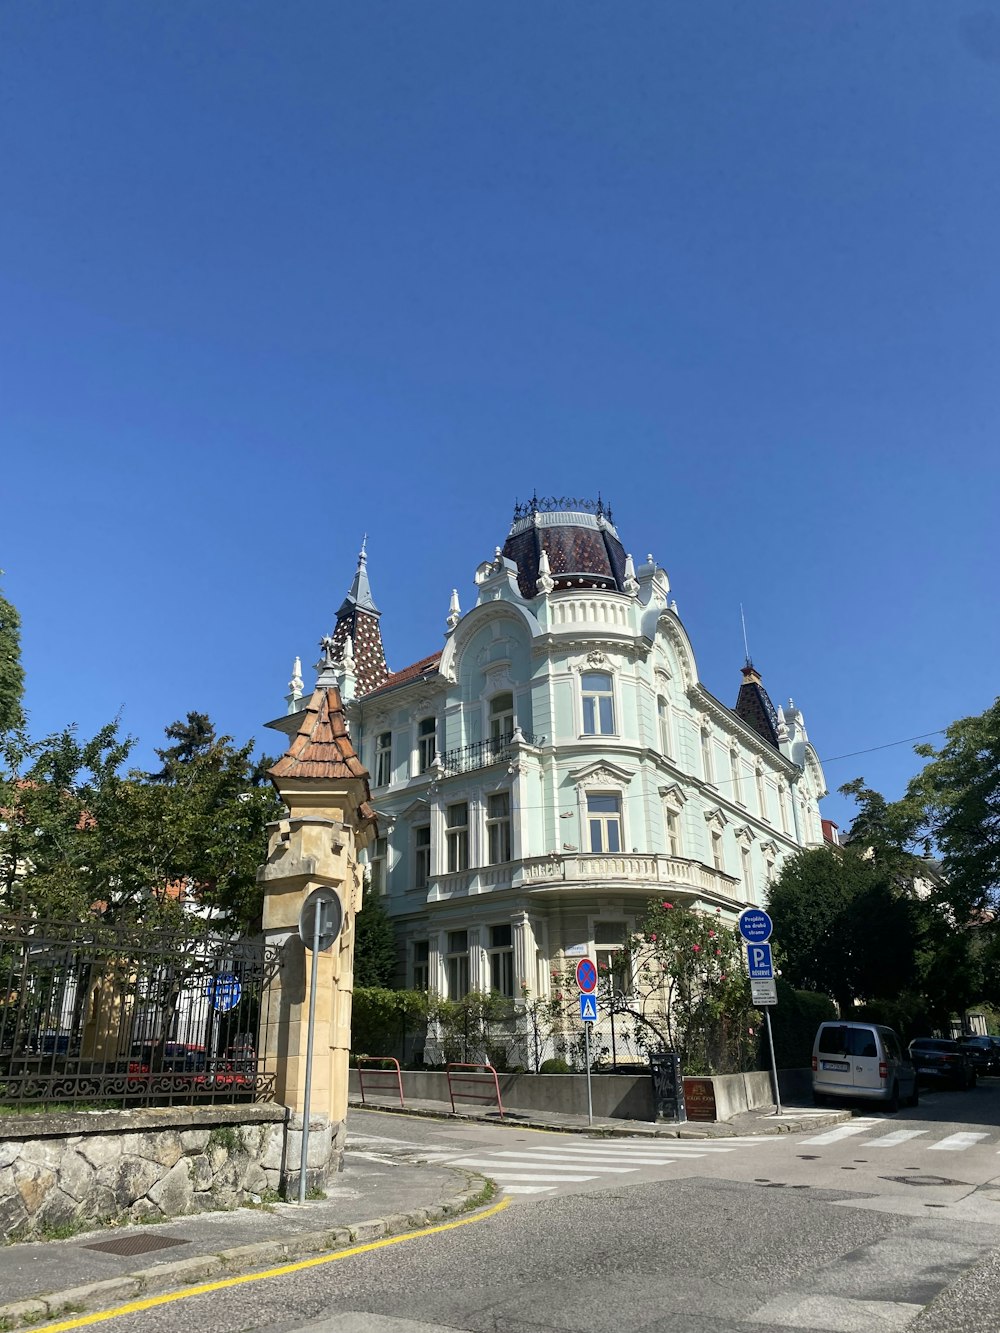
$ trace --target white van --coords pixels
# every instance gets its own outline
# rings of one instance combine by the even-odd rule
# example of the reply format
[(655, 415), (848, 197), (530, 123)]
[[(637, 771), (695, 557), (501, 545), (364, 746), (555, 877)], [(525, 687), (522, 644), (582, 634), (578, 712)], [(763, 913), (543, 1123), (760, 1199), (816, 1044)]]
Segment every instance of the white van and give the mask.
[(862, 1099), (882, 1102), (892, 1111), (902, 1105), (915, 1106), (918, 1102), (917, 1074), (896, 1033), (890, 1028), (872, 1023), (831, 1021), (820, 1025), (814, 1041), (812, 1060), (812, 1085), (815, 1104), (821, 1105), (832, 1099)]

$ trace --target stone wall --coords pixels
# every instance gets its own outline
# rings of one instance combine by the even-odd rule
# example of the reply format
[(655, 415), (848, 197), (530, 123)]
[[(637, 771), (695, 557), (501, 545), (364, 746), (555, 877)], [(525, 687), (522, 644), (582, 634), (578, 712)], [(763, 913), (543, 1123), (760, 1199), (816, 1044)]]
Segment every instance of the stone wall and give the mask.
[[(184, 1107), (3, 1117), (0, 1121), (0, 1240), (40, 1236), (60, 1226), (125, 1220), (139, 1222), (203, 1211), (228, 1209), (259, 1200), (268, 1191), (286, 1191), (297, 1185), (302, 1124), (291, 1127), (286, 1109), (272, 1104), (199, 1108)], [(341, 1147), (330, 1125), (310, 1120), (309, 1187), (320, 1186), (338, 1169)]]

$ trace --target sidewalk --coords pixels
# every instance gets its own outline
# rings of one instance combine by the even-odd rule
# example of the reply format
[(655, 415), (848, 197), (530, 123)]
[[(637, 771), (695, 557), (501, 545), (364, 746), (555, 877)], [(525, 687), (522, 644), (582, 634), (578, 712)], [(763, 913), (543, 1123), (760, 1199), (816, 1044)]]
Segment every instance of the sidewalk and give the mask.
[(774, 1106), (738, 1114), (728, 1121), (672, 1123), (594, 1118), (592, 1126), (585, 1115), (513, 1110), (505, 1108), (502, 1122), (496, 1108), (466, 1107), (453, 1111), (451, 1103), (411, 1098), (401, 1107), (398, 1098), (368, 1096), (366, 1102), (352, 1096), (348, 1106), (357, 1109), (392, 1111), (397, 1114), (485, 1123), (605, 1137), (642, 1136), (655, 1138), (705, 1139), (791, 1133), (843, 1123), (852, 1119), (850, 1110), (817, 1110), (800, 1106), (784, 1107), (781, 1117), (776, 1115)]
[[(282, 1203), (182, 1217), (161, 1223), (101, 1228), (63, 1240), (16, 1243), (0, 1248), (0, 1328), (13, 1328), (79, 1312), (103, 1310), (146, 1296), (286, 1262), (440, 1222), (480, 1204), (486, 1181), (475, 1173), (457, 1167), (401, 1164), (385, 1166), (354, 1158), (327, 1191), (327, 1198), (302, 1204)], [(118, 1253), (92, 1247), (111, 1245)]]

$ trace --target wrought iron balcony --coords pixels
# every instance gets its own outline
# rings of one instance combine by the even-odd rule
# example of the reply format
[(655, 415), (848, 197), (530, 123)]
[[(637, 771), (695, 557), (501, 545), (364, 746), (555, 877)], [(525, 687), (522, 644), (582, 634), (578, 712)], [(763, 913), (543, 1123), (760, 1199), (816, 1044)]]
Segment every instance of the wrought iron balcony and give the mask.
[(496, 764), (510, 761), (518, 745), (541, 746), (544, 742), (544, 737), (522, 732), (506, 734), (500, 737), (494, 737), (446, 752), (440, 758), (445, 775), (451, 776), (465, 773)]

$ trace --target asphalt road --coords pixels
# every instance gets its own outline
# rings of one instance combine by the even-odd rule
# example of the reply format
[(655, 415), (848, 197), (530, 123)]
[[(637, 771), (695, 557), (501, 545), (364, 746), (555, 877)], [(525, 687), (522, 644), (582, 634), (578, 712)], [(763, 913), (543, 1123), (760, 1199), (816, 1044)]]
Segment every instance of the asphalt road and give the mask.
[(587, 1333), (762, 1333), (908, 1329), (916, 1333), (993, 1333), (1000, 1324), (1000, 1085), (991, 1080), (968, 1093), (931, 1093), (918, 1108), (892, 1116), (864, 1113), (846, 1126), (772, 1138), (677, 1147), (642, 1140), (598, 1139), (351, 1111), (349, 1150), (380, 1159), (473, 1162), (507, 1189), (520, 1188), (507, 1208), (482, 1221), (310, 1269), (188, 1299), (112, 1321), (114, 1333), (231, 1333), (239, 1329), (272, 1333)]

